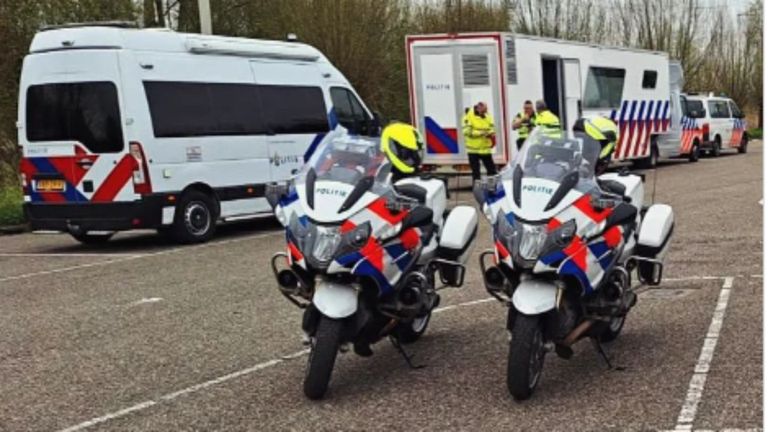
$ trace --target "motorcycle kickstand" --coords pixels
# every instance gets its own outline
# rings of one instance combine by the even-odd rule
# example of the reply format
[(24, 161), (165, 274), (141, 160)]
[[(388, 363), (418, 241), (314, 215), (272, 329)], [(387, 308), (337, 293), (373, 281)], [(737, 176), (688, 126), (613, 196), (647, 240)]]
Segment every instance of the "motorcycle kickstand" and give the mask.
[(411, 369), (420, 369), (426, 367), (426, 365), (415, 365), (412, 360), (415, 355), (409, 355), (405, 350), (399, 340), (394, 336), (390, 336), (389, 339), (392, 344), (402, 356), (405, 360), (408, 365)]
[(607, 364), (608, 370), (615, 370), (620, 371), (626, 368), (619, 366), (614, 367), (610, 360), (601, 343), (596, 337), (590, 337), (591, 341), (594, 347), (598, 353), (605, 362)]

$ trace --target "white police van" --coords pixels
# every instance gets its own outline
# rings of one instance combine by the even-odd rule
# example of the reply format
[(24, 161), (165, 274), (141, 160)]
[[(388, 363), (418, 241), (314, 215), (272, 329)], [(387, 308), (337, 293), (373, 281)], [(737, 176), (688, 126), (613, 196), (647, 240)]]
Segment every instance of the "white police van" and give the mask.
[(711, 156), (719, 156), (723, 150), (732, 149), (740, 153), (746, 153), (748, 144), (747, 125), (744, 114), (733, 100), (724, 96), (715, 96), (713, 92), (703, 93), (696, 93), (692, 92), (684, 95), (688, 102), (688, 108), (694, 115), (696, 119), (695, 126), (701, 136), (701, 150), (706, 150)]
[(150, 227), (173, 235), (179, 242), (202, 242), (212, 237), (217, 222), (256, 216), (271, 212), (263, 193), (267, 183), (285, 180), (297, 171), (326, 134), (338, 126), (360, 134), (378, 133), (377, 121), (342, 74), (315, 48), (299, 43), (185, 34), (164, 30), (128, 28), (118, 23), (61, 26), (36, 33), (23, 64), (18, 115), (18, 139), (23, 151), (21, 168), (26, 214), (33, 229), (66, 231), (82, 242), (105, 242), (115, 231)]

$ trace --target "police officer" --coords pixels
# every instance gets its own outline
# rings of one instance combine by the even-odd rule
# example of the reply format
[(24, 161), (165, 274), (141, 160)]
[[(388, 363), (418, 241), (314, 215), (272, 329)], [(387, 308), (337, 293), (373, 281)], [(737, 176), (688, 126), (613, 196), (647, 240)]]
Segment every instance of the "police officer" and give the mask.
[(482, 161), (488, 175), (495, 175), (497, 171), (492, 156), (494, 144), (495, 128), (494, 121), (491, 115), (487, 111), (487, 105), (482, 102), (478, 102), (472, 109), (467, 111), (462, 122), (462, 131), (465, 138), (466, 149), (468, 156), (472, 174), (473, 181), (480, 179), (480, 162)]
[(424, 146), (424, 142), (418, 130), (409, 124), (398, 122), (387, 125), (382, 132), (381, 139), (381, 149), (392, 165), (392, 182), (411, 176), (418, 175), (421, 165)]
[(549, 110), (544, 100), (536, 100), (536, 114), (535, 125), (543, 130), (544, 134), (560, 134), (561, 127), (559, 118)]
[(533, 104), (530, 100), (526, 100), (523, 105), (523, 110), (516, 115), (511, 128), (518, 131), (518, 138), (516, 142), (518, 151), (522, 146), (522, 145), (528, 137), (530, 132), (535, 125), (536, 115)]
[(610, 163), (612, 155), (615, 150), (619, 132), (617, 125), (609, 119), (599, 116), (589, 118), (580, 118), (574, 123), (573, 131), (584, 133), (599, 142), (601, 147), (595, 170), (596, 175), (602, 174)]

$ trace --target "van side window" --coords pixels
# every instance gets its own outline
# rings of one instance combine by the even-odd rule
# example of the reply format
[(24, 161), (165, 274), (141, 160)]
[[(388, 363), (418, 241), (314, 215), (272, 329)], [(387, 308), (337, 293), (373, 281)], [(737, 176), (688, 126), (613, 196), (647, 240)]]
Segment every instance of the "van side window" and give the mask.
[(34, 85), (27, 88), (26, 109), (26, 131), (28, 142), (49, 141), (79, 141), (90, 151), (96, 153), (113, 153), (123, 151), (124, 143), (117, 92), (117, 88), (113, 82), (80, 82), (75, 83)]
[(710, 112), (710, 118), (726, 118), (730, 117), (727, 105), (724, 101), (709, 100), (708, 103), (708, 108)]
[(257, 85), (247, 84), (234, 84), (145, 81), (144, 86), (152, 119), (155, 137), (188, 137), (266, 134), (266, 128), (263, 123)]
[(686, 107), (686, 115), (687, 115), (693, 118), (705, 118), (706, 114), (703, 102), (699, 100), (687, 100)]
[(590, 67), (588, 73), (584, 98), (584, 108), (620, 108), (623, 95), (623, 89), (626, 72), (624, 69), (595, 67)]
[(650, 70), (646, 70), (643, 72), (642, 87), (644, 89), (655, 89), (658, 75), (656, 71)]
[(292, 86), (266, 85), (259, 87), (265, 117), (271, 133), (278, 134), (310, 134), (328, 132), (330, 129), (327, 111), (321, 87)]
[(732, 116), (734, 118), (743, 118), (744, 116), (740, 109), (738, 107), (733, 101), (729, 101), (728, 103), (730, 107)]
[(352, 133), (362, 135), (369, 135), (369, 131), (371, 120), (365, 111), (362, 105), (353, 93), (345, 88), (335, 87), (331, 89), (331, 97), (338, 122)]

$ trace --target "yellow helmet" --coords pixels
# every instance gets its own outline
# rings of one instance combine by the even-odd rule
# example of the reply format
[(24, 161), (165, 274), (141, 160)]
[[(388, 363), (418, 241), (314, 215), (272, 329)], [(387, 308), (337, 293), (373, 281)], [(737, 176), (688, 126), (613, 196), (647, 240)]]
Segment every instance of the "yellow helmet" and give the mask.
[(599, 157), (601, 159), (609, 157), (613, 153), (619, 134), (619, 130), (615, 122), (607, 118), (598, 116), (590, 119), (586, 118), (581, 118), (576, 121), (573, 128), (573, 132), (582, 132), (601, 143), (602, 148)]
[(383, 129), (381, 137), (381, 148), (394, 168), (404, 174), (412, 174), (417, 171), (421, 163), (424, 146), (424, 142), (418, 130), (412, 126), (408, 124), (396, 122), (390, 124)]

